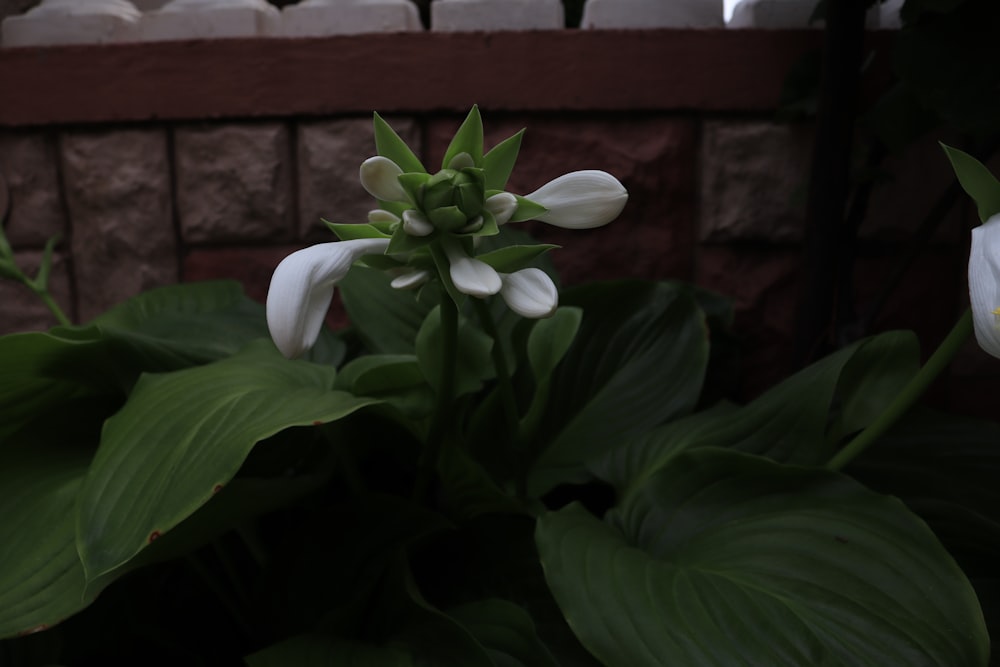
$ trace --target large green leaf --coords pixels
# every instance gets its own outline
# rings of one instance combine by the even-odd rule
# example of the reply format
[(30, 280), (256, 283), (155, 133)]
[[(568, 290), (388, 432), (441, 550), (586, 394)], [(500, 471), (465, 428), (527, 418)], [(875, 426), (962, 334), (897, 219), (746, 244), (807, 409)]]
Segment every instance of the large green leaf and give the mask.
[(354, 266), (339, 286), (345, 308), (358, 334), (372, 352), (391, 354), (414, 354), (416, 335), (433, 305), (420, 302), (412, 291), (392, 289), (389, 278), (384, 272)]
[(545, 646), (537, 637), (532, 619), (520, 606), (506, 600), (488, 599), (463, 604), (449, 609), (447, 613), (469, 631), (486, 649), (496, 667), (554, 667), (558, 664)]
[(961, 566), (977, 590), (992, 636), (1000, 632), (1000, 590), (997, 586), (996, 564), (1000, 561), (1000, 464), (1000, 423), (928, 411), (911, 411), (904, 419), (849, 465), (848, 472), (873, 489), (899, 497), (909, 508), (924, 519)]
[[(889, 332), (843, 349), (802, 370), (743, 407), (722, 404), (712, 410), (623, 439), (618, 447), (588, 462), (592, 473), (614, 484), (625, 494), (642, 485), (645, 479), (683, 450), (700, 447), (724, 447), (766, 456), (778, 461), (812, 465), (824, 464), (835, 451), (840, 431), (849, 433), (869, 425), (916, 369), (916, 340), (908, 332)], [(835, 434), (830, 432), (831, 410), (839, 390), (842, 404)]]
[(239, 354), (213, 364), (162, 375), (149, 375), (141, 378), (123, 409), (107, 422), (98, 451), (82, 488), (77, 521), (77, 544), (90, 581), (121, 566), (161, 534), (167, 532), (209, 500), (219, 487), (228, 483), (257, 442), (289, 427), (333, 421), (375, 401), (332, 390), (335, 374), (333, 368), (302, 362), (289, 362), (280, 356), (269, 341), (252, 345)]
[(609, 665), (693, 667), (712, 665), (844, 665), (882, 667), (889, 665), (986, 666), (990, 645), (977, 599), (964, 575), (926, 526), (895, 499), (875, 494), (839, 473), (788, 466), (730, 450), (708, 449), (682, 454), (604, 523), (576, 504), (541, 517), (536, 537), (549, 585), (577, 635), (593, 654)]
[(540, 494), (559, 483), (585, 479), (585, 463), (644, 430), (687, 413), (697, 404), (708, 358), (708, 346), (704, 316), (690, 292), (676, 283), (605, 282), (567, 293), (562, 304), (582, 307), (584, 318), (572, 346), (553, 377), (551, 395), (543, 426), (549, 446), (540, 455), (528, 480), (531, 494)]
[[(230, 483), (196, 513), (160, 539), (124, 568), (88, 584), (77, 550), (75, 520), (78, 494), (99, 437), (100, 419), (88, 418), (88, 413), (104, 414), (92, 403), (82, 403), (60, 413), (60, 419), (34, 424), (10, 437), (0, 455), (0, 633), (1, 638), (53, 626), (89, 605), (101, 590), (130, 569), (187, 554), (253, 516), (285, 504), (314, 489), (326, 477), (320, 473), (270, 479), (239, 478)], [(36, 446), (40, 439), (49, 446)]]

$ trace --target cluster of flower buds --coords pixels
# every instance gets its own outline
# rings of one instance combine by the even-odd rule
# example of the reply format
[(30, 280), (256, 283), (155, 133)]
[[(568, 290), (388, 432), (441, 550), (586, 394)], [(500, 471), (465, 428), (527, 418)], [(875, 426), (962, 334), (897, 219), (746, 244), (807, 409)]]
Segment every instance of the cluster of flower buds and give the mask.
[(314, 345), (337, 284), (356, 262), (391, 272), (393, 288), (412, 289), (437, 280), (456, 303), (466, 296), (484, 298), (499, 294), (511, 310), (526, 318), (549, 317), (558, 305), (558, 291), (546, 272), (528, 265), (551, 245), (516, 246), (476, 255), (482, 237), (497, 235), (504, 224), (534, 219), (571, 230), (603, 226), (618, 216), (627, 201), (627, 191), (617, 179), (603, 171), (591, 170), (567, 173), (524, 197), (504, 190), (521, 144), (521, 131), (484, 154), (482, 125), (478, 110), (474, 107), (452, 140), (439, 171), (431, 175), (398, 135), (376, 113), (374, 121), (377, 155), (364, 161), (360, 169), (361, 184), (378, 201), (379, 207), (368, 214), (368, 223), (327, 224), (341, 241), (313, 246), (287, 256), (274, 271), (267, 301), (267, 320), (274, 342), (286, 357), (296, 357)]

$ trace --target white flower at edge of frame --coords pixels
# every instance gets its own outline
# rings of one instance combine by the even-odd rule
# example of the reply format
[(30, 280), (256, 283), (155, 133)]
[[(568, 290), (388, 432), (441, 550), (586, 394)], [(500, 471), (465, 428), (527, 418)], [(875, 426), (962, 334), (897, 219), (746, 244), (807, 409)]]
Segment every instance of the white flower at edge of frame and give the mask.
[(346, 276), (354, 262), (363, 255), (382, 253), (388, 247), (389, 239), (356, 239), (315, 245), (293, 253), (282, 260), (273, 273), (266, 301), (266, 319), (271, 336), (280, 352), (287, 358), (297, 358), (315, 344), (333, 296), (335, 285)]
[(621, 182), (607, 172), (596, 170), (583, 170), (569, 173), (556, 178), (525, 197), (549, 210), (535, 219), (555, 226), (572, 229), (587, 229), (602, 226), (612, 221), (620, 214), (628, 199), (628, 194)]
[(382, 156), (375, 156), (365, 160), (362, 164), (359, 171), (360, 181), (365, 190), (375, 198), (384, 201), (395, 201), (404, 202), (408, 201), (408, 196), (400, 184), (398, 178), (403, 173), (401, 168), (394, 161)]
[(982, 349), (993, 356), (1000, 358), (1000, 213), (972, 230), (968, 276), (971, 308), (976, 339)]
[(511, 310), (525, 318), (537, 319), (549, 317), (554, 313), (558, 306), (558, 291), (550, 277), (543, 271), (537, 268), (527, 268), (508, 274), (501, 274), (502, 286), (500, 293), (506, 304)]

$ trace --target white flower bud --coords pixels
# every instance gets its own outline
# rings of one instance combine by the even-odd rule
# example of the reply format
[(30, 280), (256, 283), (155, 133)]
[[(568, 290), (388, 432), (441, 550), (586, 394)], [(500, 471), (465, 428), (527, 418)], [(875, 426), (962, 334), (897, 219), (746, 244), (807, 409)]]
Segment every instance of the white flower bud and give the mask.
[(623, 185), (613, 176), (603, 171), (595, 170), (585, 170), (566, 174), (551, 181), (525, 198), (547, 208), (547, 212), (537, 217), (540, 221), (560, 227), (572, 229), (585, 229), (603, 226), (617, 217), (627, 202), (628, 194)]
[(972, 230), (968, 277), (971, 308), (976, 339), (982, 349), (993, 356), (1000, 358), (1000, 213)]
[(535, 268), (528, 268), (509, 274), (500, 274), (502, 281), (501, 296), (511, 310), (523, 317), (535, 319), (548, 317), (552, 315), (558, 306), (558, 292), (551, 278), (542, 270)]
[(408, 201), (408, 197), (397, 178), (403, 173), (401, 168), (393, 161), (382, 156), (374, 156), (364, 161), (360, 168), (360, 176), (361, 184), (367, 192), (379, 200), (388, 201), (399, 201), (404, 202)]

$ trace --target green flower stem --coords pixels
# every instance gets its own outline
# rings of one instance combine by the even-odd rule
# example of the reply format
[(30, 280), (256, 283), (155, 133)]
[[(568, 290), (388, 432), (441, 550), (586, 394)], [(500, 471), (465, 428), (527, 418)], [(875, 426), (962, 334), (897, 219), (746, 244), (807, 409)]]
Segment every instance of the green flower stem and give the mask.
[(513, 439), (516, 445), (520, 439), (518, 409), (509, 371), (507, 365), (504, 347), (487, 302), (480, 299), (473, 299), (477, 314), (485, 331), (493, 340), (491, 354), (498, 381), (505, 418), (508, 432)]
[(71, 326), (72, 322), (51, 296), (46, 289), (39, 290), (29, 283), (29, 287), (35, 292), (62, 326)]
[(972, 321), (971, 310), (966, 310), (945, 339), (924, 365), (875, 421), (860, 433), (828, 461), (826, 468), (832, 470), (840, 470), (865, 450), (899, 420), (924, 393), (929, 386), (949, 364), (965, 342), (972, 331)]
[(421, 502), (426, 501), (431, 481), (435, 473), (448, 427), (453, 417), (453, 409), (455, 374), (457, 361), (457, 343), (458, 313), (456, 304), (449, 298), (443, 298), (440, 305), (443, 355), (436, 409), (418, 463), (417, 476), (413, 493), (414, 500)]

